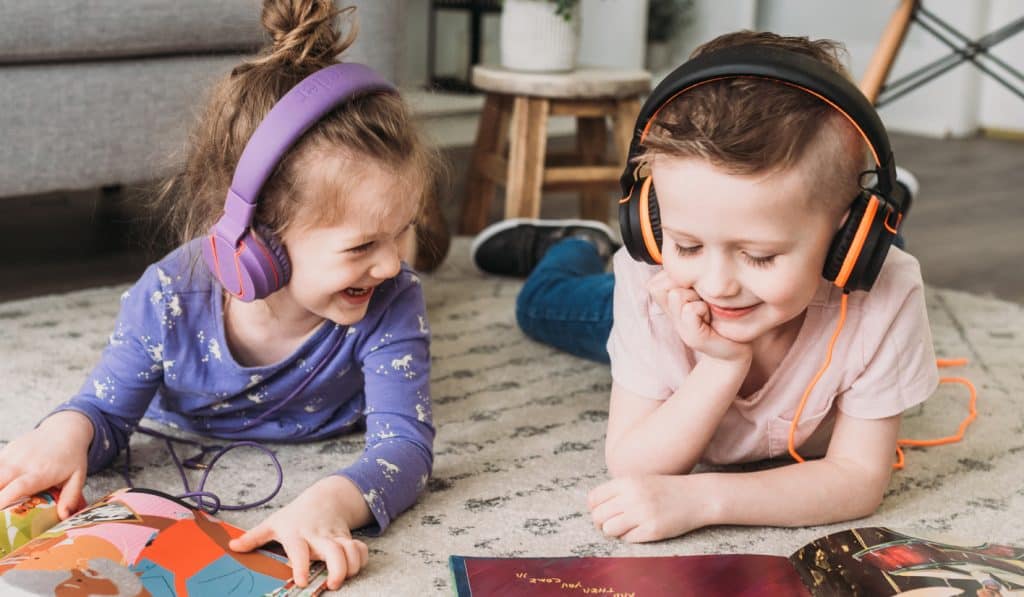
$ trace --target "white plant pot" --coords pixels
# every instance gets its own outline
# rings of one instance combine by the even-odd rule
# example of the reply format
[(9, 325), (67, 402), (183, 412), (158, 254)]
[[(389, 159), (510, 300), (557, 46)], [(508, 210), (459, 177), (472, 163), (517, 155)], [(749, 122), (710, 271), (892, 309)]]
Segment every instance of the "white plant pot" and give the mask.
[(571, 71), (575, 68), (579, 43), (579, 7), (575, 8), (571, 17), (568, 21), (555, 13), (555, 3), (542, 0), (505, 0), (501, 20), (501, 58), (503, 67), (513, 70), (545, 72)]

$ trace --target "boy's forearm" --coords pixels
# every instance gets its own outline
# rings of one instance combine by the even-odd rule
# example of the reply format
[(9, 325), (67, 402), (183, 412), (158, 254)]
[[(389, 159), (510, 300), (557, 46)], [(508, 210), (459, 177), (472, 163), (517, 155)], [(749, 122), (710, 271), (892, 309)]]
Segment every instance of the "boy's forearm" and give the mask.
[(655, 410), (639, 421), (617, 438), (610, 438), (606, 451), (609, 473), (614, 476), (645, 474), (677, 474), (689, 472), (699, 460), (719, 423), (736, 397), (750, 366), (749, 362), (721, 361), (711, 358), (700, 360), (675, 393)]
[(735, 525), (806, 526), (851, 520), (870, 515), (880, 506), (889, 478), (888, 474), (874, 473), (850, 463), (838, 462), (823, 459), (748, 473), (708, 473), (693, 475), (691, 489), (695, 488), (706, 496), (703, 500), (708, 506), (706, 525), (730, 524)]

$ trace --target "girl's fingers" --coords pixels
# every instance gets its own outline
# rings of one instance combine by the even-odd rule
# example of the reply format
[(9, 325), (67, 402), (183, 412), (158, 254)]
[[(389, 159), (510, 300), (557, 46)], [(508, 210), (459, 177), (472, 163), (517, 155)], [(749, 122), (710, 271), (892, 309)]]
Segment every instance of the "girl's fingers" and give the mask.
[(338, 540), (327, 537), (320, 537), (311, 541), (318, 555), (326, 564), (328, 571), (328, 589), (333, 590), (339, 589), (345, 579), (350, 575), (349, 568), (349, 561), (343, 547)]
[(366, 543), (360, 540), (353, 540), (353, 542), (356, 546), (360, 556), (360, 569), (364, 568), (368, 562), (368, 547)]
[(346, 577), (351, 577), (358, 573), (365, 562), (363, 553), (358, 545), (363, 544), (363, 549), (367, 548), (361, 541), (349, 539), (339, 539), (340, 546), (344, 553), (347, 565), (347, 570)]
[(268, 542), (273, 539), (273, 531), (269, 525), (261, 524), (229, 542), (229, 548), (235, 551), (242, 552), (248, 552)]
[(4, 508), (10, 505), (19, 499), (30, 496), (30, 481), (24, 476), (18, 476), (4, 486), (0, 493), (0, 508)]
[(65, 482), (61, 490), (57, 505), (59, 518), (63, 520), (74, 514), (77, 507), (82, 501), (82, 492), (85, 479), (84, 471), (80, 469), (72, 473), (71, 477)]
[(298, 586), (305, 587), (308, 583), (308, 579), (310, 559), (309, 545), (301, 538), (296, 535), (290, 535), (286, 537), (278, 537), (278, 540), (282, 545), (288, 558), (291, 563), (293, 574), (293, 579)]

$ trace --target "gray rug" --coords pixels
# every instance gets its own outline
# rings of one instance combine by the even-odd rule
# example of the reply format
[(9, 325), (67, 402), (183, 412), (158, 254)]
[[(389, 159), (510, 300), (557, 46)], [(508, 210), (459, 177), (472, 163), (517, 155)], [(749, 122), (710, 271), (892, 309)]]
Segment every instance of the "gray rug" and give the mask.
[[(607, 368), (560, 353), (527, 340), (515, 326), (513, 307), (519, 281), (484, 277), (469, 266), (466, 239), (458, 239), (444, 268), (424, 280), (434, 338), (433, 398), (437, 435), (434, 475), (418, 505), (400, 516), (384, 537), (367, 539), (372, 554), (369, 568), (346, 585), (346, 594), (420, 595), (449, 593), (448, 554), (507, 556), (626, 555), (640, 556), (724, 552), (788, 554), (813, 538), (854, 524), (795, 529), (724, 527), (706, 529), (656, 544), (632, 545), (605, 539), (591, 526), (584, 502), (588, 490), (604, 480), (603, 441), (610, 378)], [(894, 474), (887, 497), (878, 512), (855, 525), (885, 525), (941, 539), (993, 541), (1024, 545), (1024, 357), (1024, 309), (1019, 305), (953, 291), (929, 290), (928, 301), (937, 355), (970, 357), (969, 366), (949, 373), (968, 375), (979, 388), (979, 418), (961, 444), (908, 452), (908, 469)], [(123, 286), (0, 304), (0, 443), (10, 440), (77, 389), (108, 338)], [(286, 473), (284, 490), (262, 510), (222, 514), (223, 519), (248, 528), (288, 501), (320, 475), (358, 457), (363, 437), (351, 436), (319, 444), (277, 447)], [(273, 470), (262, 456), (238, 450), (220, 463), (207, 486), (229, 501), (261, 497), (273, 481)], [(945, 384), (931, 400), (905, 417), (904, 437), (932, 437), (952, 432), (966, 411), (966, 390)], [(162, 443), (138, 436), (133, 439), (133, 474), (137, 484), (175, 493), (182, 490)], [(123, 484), (119, 475), (109, 471), (89, 478), (86, 496), (92, 500)]]

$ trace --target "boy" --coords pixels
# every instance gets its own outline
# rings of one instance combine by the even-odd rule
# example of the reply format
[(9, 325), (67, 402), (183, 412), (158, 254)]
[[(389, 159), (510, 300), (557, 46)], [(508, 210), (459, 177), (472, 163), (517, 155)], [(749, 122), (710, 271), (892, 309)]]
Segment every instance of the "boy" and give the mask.
[[(607, 344), (613, 377), (605, 460), (613, 480), (594, 489), (587, 500), (594, 523), (604, 534), (634, 542), (663, 539), (711, 524), (810, 525), (860, 518), (876, 510), (888, 483), (902, 411), (928, 398), (938, 382), (918, 263), (899, 249), (889, 250), (868, 294), (838, 287), (822, 277), (823, 267), (835, 250), (833, 241), (848, 219), (859, 223), (863, 209), (856, 207), (866, 166), (863, 140), (839, 110), (803, 89), (768, 78), (745, 76), (707, 82), (670, 97), (641, 129), (647, 130), (635, 167), (648, 166), (659, 206), (661, 268), (636, 262), (623, 250), (615, 255), (614, 280), (600, 274), (613, 242), (598, 226), (578, 224), (528, 243), (535, 253), (544, 254), (518, 299), (517, 316), (524, 329), (547, 316), (571, 312), (537, 305), (538, 298), (558, 294), (562, 303), (601, 311), (614, 285), (613, 324)], [(720, 37), (696, 50), (694, 59), (738, 47), (810, 57), (842, 74), (838, 43), (741, 31)], [(690, 473), (697, 463), (732, 464), (785, 456), (787, 449), (800, 460), (794, 449), (822, 459), (748, 473)], [(521, 228), (507, 225), (503, 234), (484, 234), (475, 245), (474, 258), (480, 267)], [(552, 275), (558, 264), (570, 263), (580, 280)], [(590, 315), (591, 338), (600, 338), (600, 319)], [(831, 336), (837, 338), (832, 366), (820, 367), (832, 352)], [(547, 249), (551, 235), (573, 237)], [(573, 332), (563, 329), (546, 340), (557, 342)], [(577, 347), (594, 343), (577, 336)]]

